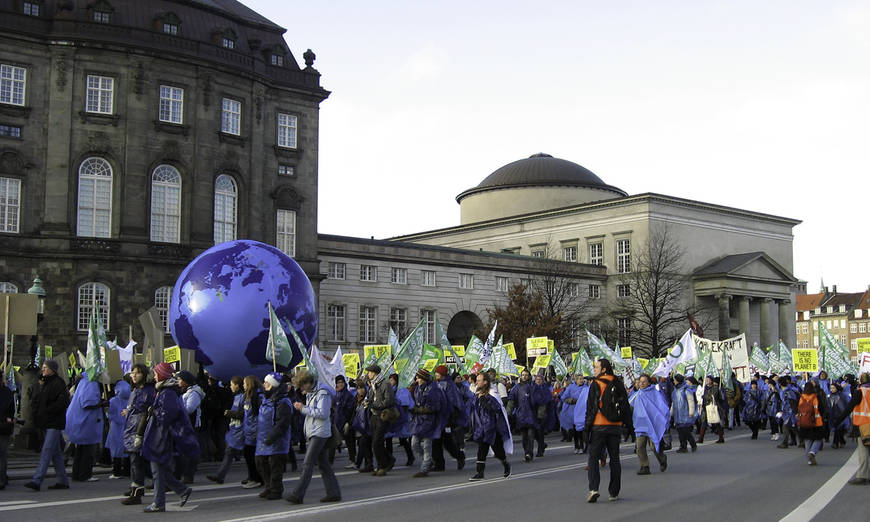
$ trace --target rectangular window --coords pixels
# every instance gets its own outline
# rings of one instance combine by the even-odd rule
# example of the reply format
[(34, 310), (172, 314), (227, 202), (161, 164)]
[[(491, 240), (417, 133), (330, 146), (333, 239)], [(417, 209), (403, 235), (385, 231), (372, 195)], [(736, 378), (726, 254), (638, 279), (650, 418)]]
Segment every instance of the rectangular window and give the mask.
[(178, 34), (178, 30), (179, 28), (177, 24), (165, 23), (163, 25), (163, 32), (167, 34), (176, 35)]
[(345, 337), (345, 305), (328, 305), (327, 310), (327, 336), (329, 341), (343, 341)]
[(600, 299), (601, 295), (601, 285), (588, 285), (588, 299)]
[(859, 326), (859, 332), (862, 333), (866, 333), (866, 323), (859, 323), (858, 328)]
[(157, 309), (160, 318), (164, 327), (164, 331), (168, 333), (170, 332), (170, 328), (168, 319), (170, 299), (172, 287), (167, 286), (156, 289), (155, 298), (154, 305)]
[(582, 345), (582, 340), (587, 337), (581, 321), (576, 319), (570, 321), (570, 334), (571, 338), (570, 342), (571, 348), (575, 351), (581, 349)]
[(428, 344), (433, 344), (435, 341), (435, 311), (431, 310), (421, 310), (421, 319), (423, 320), (424, 324), (425, 333), (424, 338), (424, 342)]
[(377, 281), (377, 266), (373, 265), (360, 265), (360, 281), (375, 282)]
[(295, 172), (294, 167), (289, 165), (279, 164), (278, 169), (278, 176), (294, 176)]
[(277, 132), (278, 146), (286, 148), (296, 148), (297, 144), (297, 126), (298, 120), (297, 116), (288, 114), (278, 113), (277, 122)]
[(508, 278), (504, 277), (496, 276), (495, 281), (496, 279), (496, 290), (500, 292), (508, 292)]
[(99, 316), (104, 329), (109, 330), (110, 326), (109, 321), (109, 290), (107, 286), (101, 283), (84, 283), (78, 290), (78, 331), (87, 331), (89, 327), (90, 317), (93, 311), (95, 304), (99, 306)]
[(857, 345), (857, 340), (852, 340), (851, 343), (851, 350), (853, 351), (857, 351), (858, 346)]
[(276, 247), (291, 257), (295, 257), (296, 252), (295, 247), (296, 211), (279, 209), (277, 213), (276, 240)]
[(183, 98), (184, 90), (180, 88), (162, 85), (160, 87), (159, 120), (162, 122), (181, 124), (183, 123)]
[(630, 240), (626, 239), (616, 240), (617, 256), (617, 273), (627, 273), (631, 272), (630, 255)]
[(473, 274), (467, 273), (459, 273), (459, 287), (463, 289), (474, 289), (474, 279)]
[(404, 336), (407, 323), (407, 310), (403, 308), (393, 307), (390, 311), (390, 327), (399, 337)]
[(580, 293), (580, 283), (568, 283), (566, 288), (566, 292), (569, 297), (579, 297)]
[(283, 56), (279, 55), (273, 55), (275, 54), (271, 55), (270, 60), (271, 65), (280, 67), (283, 66), (284, 62)]
[(631, 322), (630, 318), (620, 318), (617, 320), (618, 334), (618, 341), (621, 346), (631, 346)]
[(235, 41), (229, 38), (222, 38), (222, 47), (229, 49), (234, 49), (235, 47)]
[(21, 138), (21, 127), (13, 125), (0, 124), (0, 137)]
[(12, 178), (0, 177), (0, 232), (11, 233), (19, 233), (19, 228), (21, 185), (21, 180)]
[(850, 333), (857, 333), (857, 329), (858, 327), (857, 323), (851, 323), (850, 326)]
[(328, 267), (328, 273), (327, 275), (328, 279), (343, 280), (345, 279), (346, 269), (346, 264), (337, 262), (329, 262)]
[(98, 11), (93, 11), (93, 21), (97, 23), (109, 24), (110, 19), (110, 13), (106, 12)]
[(593, 243), (589, 245), (589, 264), (596, 265), (603, 265), (603, 243)]
[(221, 131), (228, 134), (236, 135), (240, 135), (241, 103), (240, 101), (224, 98), (222, 99), (222, 107)]
[(397, 284), (407, 284), (407, 268), (395, 268), (395, 267), (391, 269), (391, 282)]
[(40, 11), (40, 7), (39, 3), (33, 2), (23, 2), (23, 14), (31, 16), (39, 16)]
[(629, 297), (630, 295), (630, 285), (628, 284), (619, 284), (621, 285), (617, 285), (617, 296), (618, 298), (622, 298)]
[(436, 280), (435, 271), (421, 270), (421, 286), (430, 286), (432, 287), (436, 286)]
[(577, 262), (577, 247), (575, 246), (563, 247), (563, 260), (570, 262)]
[(828, 330), (832, 329), (832, 322), (831, 320), (827, 320), (825, 325)]
[(359, 315), (359, 342), (364, 343), (372, 343), (376, 342), (376, 308), (371, 306), (360, 306)]
[(845, 329), (846, 327), (846, 320), (844, 319), (840, 319), (839, 326), (841, 329)]
[(5, 64), (0, 64), (0, 103), (24, 106), (24, 97), (26, 82), (26, 69), (21, 67)]
[(93, 75), (88, 75), (86, 79), (87, 83), (86, 90), (86, 112), (104, 114), (112, 114), (113, 110), (113, 78), (109, 77)]
[(544, 254), (545, 254), (544, 250), (538, 249), (531, 251), (531, 256), (535, 258), (544, 258)]

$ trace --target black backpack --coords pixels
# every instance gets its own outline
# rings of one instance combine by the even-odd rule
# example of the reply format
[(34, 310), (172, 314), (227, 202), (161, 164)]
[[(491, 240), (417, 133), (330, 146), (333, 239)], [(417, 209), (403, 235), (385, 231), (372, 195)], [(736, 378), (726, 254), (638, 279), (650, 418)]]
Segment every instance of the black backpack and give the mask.
[(631, 409), (628, 400), (627, 394), (620, 378), (615, 377), (607, 382), (600, 398), (600, 405), (599, 410), (606, 419), (611, 422), (621, 422), (625, 423), (631, 416)]

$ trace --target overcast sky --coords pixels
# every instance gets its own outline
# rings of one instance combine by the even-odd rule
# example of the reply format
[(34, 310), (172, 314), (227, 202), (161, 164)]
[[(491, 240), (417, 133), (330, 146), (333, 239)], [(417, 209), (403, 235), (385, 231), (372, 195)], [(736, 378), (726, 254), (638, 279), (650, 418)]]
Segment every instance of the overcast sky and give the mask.
[(816, 292), (820, 279), (842, 291), (863, 291), (870, 282), (866, 268), (870, 252), (870, 239), (861, 217), (868, 198), (868, 152), (870, 148), (870, 3), (859, 1), (590, 1), (540, 2), (496, 1), (430, 2), (243, 0), (247, 5), (287, 29), (286, 40), (301, 66), (303, 51), (312, 48), (323, 86), (333, 93), (321, 106), (319, 161), (319, 232), (381, 238), (460, 224), (456, 196), (505, 164), (541, 151), (582, 165), (629, 194), (655, 192), (803, 220), (794, 230), (795, 275)]

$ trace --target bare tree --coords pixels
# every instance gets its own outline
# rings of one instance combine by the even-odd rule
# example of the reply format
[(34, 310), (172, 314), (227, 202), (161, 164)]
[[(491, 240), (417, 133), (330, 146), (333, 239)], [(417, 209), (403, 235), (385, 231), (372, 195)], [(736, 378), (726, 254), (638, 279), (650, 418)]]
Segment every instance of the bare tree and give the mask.
[(496, 306), (488, 310), (489, 322), (484, 331), (479, 331), (474, 334), (484, 341), (497, 320), (498, 330), (496, 334), (503, 337), (506, 342), (513, 342), (516, 350), (518, 360), (526, 360), (525, 339), (530, 337), (545, 336), (558, 343), (563, 333), (560, 317), (550, 315), (546, 310), (543, 295), (526, 284), (518, 283), (511, 286), (508, 290), (508, 303), (504, 306)]

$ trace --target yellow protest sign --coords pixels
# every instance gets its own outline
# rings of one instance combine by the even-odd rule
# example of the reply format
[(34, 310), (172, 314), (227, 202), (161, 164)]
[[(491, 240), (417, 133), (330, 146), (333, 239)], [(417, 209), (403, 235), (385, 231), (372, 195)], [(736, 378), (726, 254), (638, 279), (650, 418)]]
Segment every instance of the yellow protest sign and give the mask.
[(645, 368), (649, 362), (649, 359), (639, 358), (637, 358), (638, 363), (640, 364), (642, 368)]
[(517, 364), (515, 365), (519, 373), (521, 373), (526, 370), (525, 366)]
[(70, 352), (68, 357), (70, 362), (70, 367), (73, 368), (76, 366), (77, 362), (76, 357), (74, 352)]
[(554, 350), (554, 341), (552, 340), (548, 340), (548, 354), (552, 354)]
[(427, 359), (423, 367), (426, 371), (432, 372), (438, 364), (438, 359)]
[(503, 346), (511, 360), (516, 360), (517, 357), (514, 345), (514, 343), (504, 343)]
[(537, 357), (533, 366), (533, 368), (545, 368), (550, 365), (551, 355), (543, 355)]
[(163, 349), (164, 357), (164, 362), (171, 363), (179, 362), (181, 359), (181, 351), (178, 345)]
[(860, 338), (856, 340), (857, 342), (857, 353), (861, 353), (866, 352), (870, 353), (870, 338)]
[(546, 355), (549, 347), (549, 341), (547, 337), (535, 337), (533, 338), (526, 338), (526, 344), (527, 356), (535, 356)]
[(459, 357), (464, 357), (465, 355), (465, 346), (461, 345), (452, 345), (451, 348), (452, 353)]
[(818, 371), (818, 349), (792, 349), (793, 371), (796, 372), (811, 372), (813, 373)]
[(345, 370), (345, 374), (349, 377), (355, 377), (359, 374), (360, 359), (359, 354), (355, 353), (348, 353), (346, 354), (342, 354), (342, 362)]
[(630, 346), (625, 346), (627, 347), (621, 347), (621, 355), (622, 359), (628, 359), (632, 358), (632, 350)]
[(47, 346), (44, 346), (44, 358), (47, 359), (51, 359), (53, 356), (53, 347), (49, 345), (45, 345)]
[(364, 360), (369, 361), (373, 354), (376, 359), (380, 359), (382, 355), (390, 350), (390, 345), (366, 345), (363, 347), (364, 351)]

